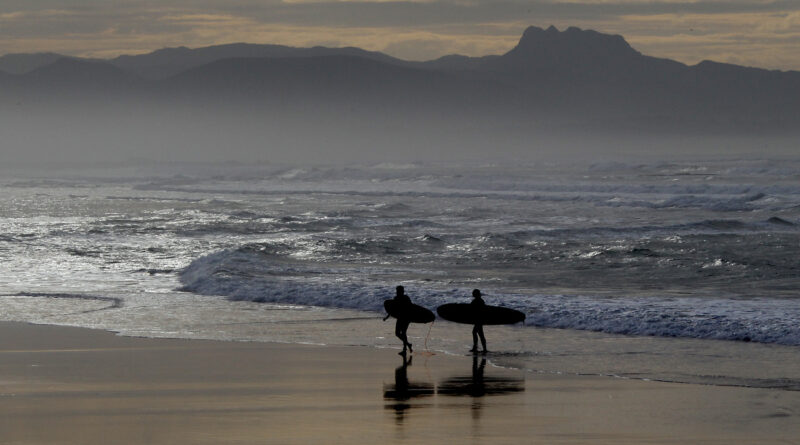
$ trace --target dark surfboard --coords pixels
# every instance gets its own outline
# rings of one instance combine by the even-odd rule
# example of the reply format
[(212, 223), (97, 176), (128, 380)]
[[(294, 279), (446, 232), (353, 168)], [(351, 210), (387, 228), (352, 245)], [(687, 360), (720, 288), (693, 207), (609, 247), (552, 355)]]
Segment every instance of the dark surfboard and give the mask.
[(388, 314), (397, 319), (405, 319), (415, 323), (428, 323), (435, 320), (435, 316), (433, 312), (421, 306), (414, 304), (399, 304), (393, 299), (389, 299), (384, 301), (384, 306)]
[(487, 305), (482, 307), (466, 303), (452, 303), (442, 305), (437, 308), (437, 312), (440, 317), (446, 320), (458, 323), (491, 325), (512, 324), (524, 321), (526, 317), (524, 313), (513, 309), (496, 306)]

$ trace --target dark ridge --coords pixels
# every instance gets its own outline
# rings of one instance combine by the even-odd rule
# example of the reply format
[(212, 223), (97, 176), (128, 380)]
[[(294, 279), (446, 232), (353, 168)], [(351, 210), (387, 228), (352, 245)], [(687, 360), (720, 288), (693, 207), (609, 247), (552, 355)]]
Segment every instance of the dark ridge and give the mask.
[(478, 82), (445, 72), (396, 65), (356, 56), (322, 56), (318, 57), (266, 58), (237, 58), (220, 60), (179, 74), (161, 82), (159, 87), (169, 94), (179, 94), (191, 101), (203, 97), (222, 98), (216, 103), (227, 103), (233, 98), (263, 106), (298, 109), (314, 104), (348, 111), (374, 109), (423, 113), (444, 110), (490, 110), (512, 106), (515, 92), (499, 83), (491, 81)]
[(136, 80), (131, 75), (105, 61), (93, 61), (63, 57), (50, 64), (38, 68), (23, 76), (27, 79), (51, 85), (67, 85), (102, 86), (120, 85)]
[[(639, 138), (686, 135), (708, 137), (771, 136), (784, 145), (800, 129), (800, 72), (772, 71), (711, 62), (689, 66), (670, 60), (644, 56), (621, 37), (573, 27), (561, 31), (552, 26), (547, 29), (528, 27), (515, 48), (500, 56), (474, 57), (451, 55), (427, 62), (408, 62), (357, 48), (295, 48), (277, 45), (232, 44), (193, 49), (184, 47), (168, 48), (137, 56), (121, 56), (107, 62), (63, 57), (23, 74), (0, 74), (0, 110), (28, 125), (30, 113), (51, 114), (55, 126), (88, 114), (75, 113), (77, 103), (93, 114), (86, 122), (112, 121), (119, 135), (132, 128), (129, 122), (148, 122), (143, 130), (111, 142), (122, 145), (140, 137), (143, 147), (161, 143), (146, 140), (149, 134), (169, 134), (162, 118), (152, 118), (155, 111), (170, 117), (183, 110), (187, 124), (201, 133), (207, 129), (193, 126), (199, 113), (212, 118), (216, 124), (240, 127), (242, 122), (276, 126), (269, 132), (285, 134), (281, 143), (295, 144), (313, 115), (341, 138), (340, 148), (353, 145), (352, 136), (364, 134), (358, 143), (374, 146), (426, 131), (417, 141), (419, 146), (441, 144), (478, 147), (497, 143), (523, 152), (537, 145), (588, 136), (615, 140), (621, 135)], [(207, 137), (184, 131), (178, 134), (188, 144), (202, 146)], [(386, 132), (372, 132), (376, 120), (399, 136), (386, 139)], [(40, 61), (57, 55), (47, 54), (28, 58)], [(288, 122), (297, 127), (297, 132), (286, 131)], [(187, 136), (196, 137), (198, 143), (188, 143)], [(100, 134), (94, 126), (85, 134)], [(319, 142), (312, 139), (302, 144), (310, 146)], [(57, 138), (49, 138), (46, 143), (58, 144)], [(110, 144), (105, 138), (97, 147)], [(29, 140), (20, 132), (18, 140)], [(252, 143), (242, 137), (239, 143)]]
[(224, 59), (187, 71), (168, 79), (168, 83), (183, 84), (194, 82), (206, 83), (210, 82), (224, 86), (258, 83), (268, 87), (276, 83), (289, 84), (312, 82), (333, 85), (356, 87), (364, 87), (391, 82), (396, 86), (407, 84), (413, 84), (417, 81), (428, 79), (446, 79), (445, 75), (417, 69), (400, 67), (357, 56), (319, 56), (321, 57), (263, 58), (240, 58)]
[(8, 54), (0, 57), (0, 71), (12, 74), (24, 74), (43, 66), (51, 64), (65, 56), (55, 53), (34, 53), (30, 54), (24, 53), (18, 54)]
[(174, 76), (185, 71), (225, 59), (242, 58), (291, 58), (300, 57), (343, 56), (356, 56), (387, 63), (402, 64), (407, 63), (400, 60), (378, 52), (374, 52), (352, 47), (336, 48), (330, 48), (318, 46), (310, 48), (299, 48), (280, 45), (237, 43), (191, 49), (186, 47), (166, 48), (142, 55), (122, 55), (110, 61), (113, 65), (147, 79), (163, 79)]

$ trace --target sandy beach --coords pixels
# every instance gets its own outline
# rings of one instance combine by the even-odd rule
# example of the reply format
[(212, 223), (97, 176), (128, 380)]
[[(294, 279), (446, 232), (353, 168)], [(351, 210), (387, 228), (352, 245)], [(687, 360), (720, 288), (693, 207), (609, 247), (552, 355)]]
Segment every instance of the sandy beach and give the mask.
[(607, 377), (523, 373), (518, 370), (497, 368), (479, 358), (416, 353), (406, 365), (396, 350), (359, 347), (327, 347), (285, 344), (130, 338), (95, 330), (0, 322), (0, 444), (156, 444), (457, 443), (598, 443), (619, 444), (706, 443), (800, 444), (800, 392), (789, 391), (648, 382)]

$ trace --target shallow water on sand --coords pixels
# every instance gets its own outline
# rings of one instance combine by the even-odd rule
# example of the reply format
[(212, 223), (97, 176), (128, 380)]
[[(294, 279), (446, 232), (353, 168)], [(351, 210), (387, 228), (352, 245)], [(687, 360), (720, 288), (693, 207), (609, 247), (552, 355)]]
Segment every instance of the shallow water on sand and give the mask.
[[(344, 309), (248, 302), (231, 302), (215, 296), (200, 296), (189, 293), (143, 294), (103, 294), (102, 299), (89, 299), (86, 295), (32, 296), (5, 296), (1, 317), (6, 320), (87, 327), (115, 331), (128, 336), (246, 341), (263, 341), (306, 344), (360, 346), (400, 349), (400, 342), (393, 336), (394, 320), (383, 322), (379, 313)], [(800, 390), (800, 348), (789, 346), (710, 340), (629, 336), (583, 331), (515, 326), (486, 326), (490, 352), (484, 356), (494, 365), (548, 374), (599, 375), (621, 378), (642, 379), (676, 382)], [(411, 324), (409, 338), (418, 354), (467, 354), (471, 344), (471, 326), (438, 320), (432, 324)]]
[[(382, 302), (402, 283), (416, 303), (432, 308), (447, 302), (466, 301), (472, 288), (481, 288), (488, 303), (516, 308), (528, 314), (525, 326), (486, 327), (492, 363), (539, 372), (604, 375), (695, 383), (800, 389), (800, 305), (797, 254), (800, 249), (800, 163), (744, 160), (685, 163), (502, 166), (488, 165), (433, 166), (421, 164), (341, 167), (233, 166), (183, 165), (5, 173), (0, 181), (0, 319), (92, 327), (139, 336), (397, 347), (391, 322), (381, 323)], [(412, 325), (410, 332), (415, 348), (461, 355), (471, 346), (470, 327), (439, 321), (432, 326)]]

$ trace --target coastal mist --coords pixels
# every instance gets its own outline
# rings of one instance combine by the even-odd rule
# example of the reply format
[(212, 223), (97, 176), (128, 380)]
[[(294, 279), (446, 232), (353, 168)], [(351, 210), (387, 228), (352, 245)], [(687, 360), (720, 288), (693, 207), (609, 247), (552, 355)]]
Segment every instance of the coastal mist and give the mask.
[(2, 1), (0, 5), (0, 444), (440, 444), (799, 444), (800, 426), (800, 1), (735, 0), (359, 1)]

